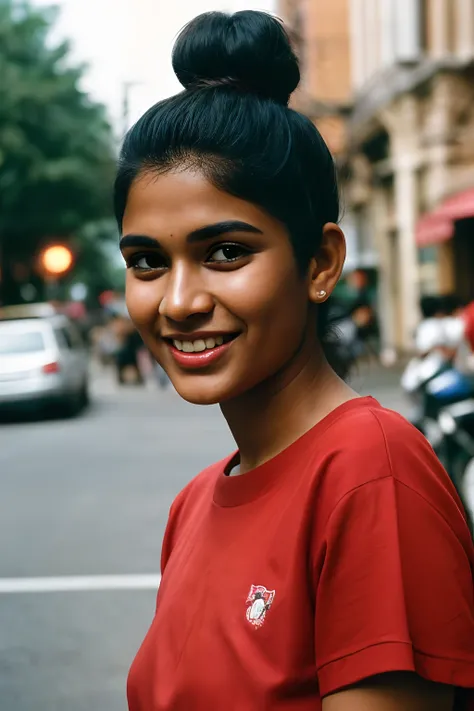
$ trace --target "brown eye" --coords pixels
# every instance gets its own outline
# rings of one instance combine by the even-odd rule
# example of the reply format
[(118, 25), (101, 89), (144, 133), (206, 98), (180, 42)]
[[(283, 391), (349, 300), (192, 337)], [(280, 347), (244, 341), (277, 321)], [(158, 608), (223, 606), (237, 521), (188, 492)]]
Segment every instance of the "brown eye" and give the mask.
[(240, 245), (230, 243), (221, 245), (211, 253), (207, 261), (213, 263), (230, 263), (248, 255), (249, 251)]
[(138, 271), (149, 271), (163, 269), (167, 266), (164, 259), (160, 254), (154, 253), (150, 253), (146, 254), (141, 254), (133, 255), (128, 261), (127, 266)]

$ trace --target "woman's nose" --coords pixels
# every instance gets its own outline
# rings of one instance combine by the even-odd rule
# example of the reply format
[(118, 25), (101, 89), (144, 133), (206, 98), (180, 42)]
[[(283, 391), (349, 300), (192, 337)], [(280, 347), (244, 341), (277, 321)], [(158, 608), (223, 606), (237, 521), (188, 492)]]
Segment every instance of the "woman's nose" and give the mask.
[(214, 300), (206, 288), (205, 281), (201, 278), (197, 270), (177, 266), (164, 277), (167, 281), (165, 291), (159, 307), (159, 314), (173, 321), (183, 321), (194, 315), (207, 314), (213, 310)]

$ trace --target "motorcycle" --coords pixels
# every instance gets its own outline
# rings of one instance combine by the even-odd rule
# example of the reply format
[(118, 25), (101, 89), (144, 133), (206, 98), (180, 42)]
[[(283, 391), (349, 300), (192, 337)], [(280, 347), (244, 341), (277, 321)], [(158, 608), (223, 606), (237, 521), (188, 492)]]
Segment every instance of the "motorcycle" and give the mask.
[(402, 387), (409, 396), (413, 405), (413, 410), (410, 420), (427, 438), (453, 482), (470, 518), (474, 508), (474, 383), (471, 378), (457, 369), (439, 353), (435, 352), (422, 358), (411, 361), (402, 377)]

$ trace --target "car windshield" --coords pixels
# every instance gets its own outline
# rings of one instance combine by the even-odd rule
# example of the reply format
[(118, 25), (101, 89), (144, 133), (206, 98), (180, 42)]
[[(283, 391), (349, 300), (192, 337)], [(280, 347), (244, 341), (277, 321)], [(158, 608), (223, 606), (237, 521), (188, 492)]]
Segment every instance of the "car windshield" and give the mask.
[(0, 355), (4, 355), (23, 354), (39, 352), (45, 349), (43, 334), (39, 331), (33, 331), (17, 332), (0, 329)]

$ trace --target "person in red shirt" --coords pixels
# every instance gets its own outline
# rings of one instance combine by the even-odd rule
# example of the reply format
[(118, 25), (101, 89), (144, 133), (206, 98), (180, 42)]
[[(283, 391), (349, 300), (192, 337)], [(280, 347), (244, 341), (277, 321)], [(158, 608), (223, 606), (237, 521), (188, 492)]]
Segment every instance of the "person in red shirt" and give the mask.
[(150, 108), (124, 140), (115, 187), (115, 207), (127, 269), (126, 295), (129, 312), (145, 344), (185, 401), (202, 405), (218, 403), (237, 443), (237, 451), (199, 474), (174, 500), (162, 545), (161, 580), (153, 622), (131, 668), (128, 681), (129, 711), (445, 711), (474, 709), (474, 549), (463, 506), (427, 441), (402, 417), (381, 407), (375, 399), (360, 397), (338, 376), (328, 318), (328, 300), (341, 274), (345, 256), (345, 239), (338, 225), (339, 201), (333, 160), (316, 127), (287, 104), (299, 81), (298, 63), (281, 22), (265, 13), (247, 11), (233, 14), (208, 13), (193, 20), (180, 34), (173, 52), (173, 67), (185, 91)]

